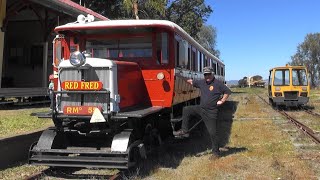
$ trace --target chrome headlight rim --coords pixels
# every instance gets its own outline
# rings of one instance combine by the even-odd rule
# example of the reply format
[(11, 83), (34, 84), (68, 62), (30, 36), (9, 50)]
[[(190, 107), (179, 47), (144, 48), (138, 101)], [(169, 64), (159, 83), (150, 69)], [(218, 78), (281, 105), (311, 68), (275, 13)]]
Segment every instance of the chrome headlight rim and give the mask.
[(86, 58), (84, 54), (79, 51), (74, 51), (76, 52), (71, 53), (70, 58), (70, 63), (74, 66), (79, 67), (85, 64), (86, 60)]

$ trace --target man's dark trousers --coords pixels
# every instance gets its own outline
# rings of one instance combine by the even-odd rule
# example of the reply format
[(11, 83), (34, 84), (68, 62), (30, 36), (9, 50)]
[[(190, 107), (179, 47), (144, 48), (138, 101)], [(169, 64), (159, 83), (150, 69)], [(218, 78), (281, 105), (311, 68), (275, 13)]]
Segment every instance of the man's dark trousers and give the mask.
[(182, 125), (182, 130), (187, 131), (188, 131), (189, 127), (189, 123), (192, 117), (201, 117), (205, 124), (209, 133), (212, 145), (212, 153), (214, 154), (218, 154), (219, 152), (217, 130), (218, 109), (219, 108), (209, 109), (205, 109), (199, 106), (200, 105), (195, 105), (193, 106), (187, 106), (183, 108), (183, 113), (182, 120), (183, 118)]

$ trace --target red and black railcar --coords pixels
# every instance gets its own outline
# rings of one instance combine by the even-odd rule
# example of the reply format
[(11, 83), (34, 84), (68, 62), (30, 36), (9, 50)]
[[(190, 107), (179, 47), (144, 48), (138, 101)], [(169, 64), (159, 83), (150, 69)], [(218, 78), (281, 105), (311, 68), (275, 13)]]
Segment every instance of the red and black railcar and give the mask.
[(55, 127), (44, 131), (38, 142), (31, 147), (29, 163), (55, 166), (114, 168), (125, 169), (133, 166), (138, 155), (145, 157), (145, 151), (153, 144), (160, 143), (162, 137), (172, 134), (170, 119), (180, 116), (183, 106), (196, 103), (200, 95), (197, 89), (186, 83), (186, 79), (190, 78), (197, 79), (202, 78), (202, 70), (204, 66), (212, 66), (217, 78), (224, 82), (225, 66), (221, 61), (206, 50), (191, 37), (180, 27), (174, 23), (162, 20), (116, 20), (88, 22), (85, 17), (76, 22), (56, 27), (55, 30), (58, 34), (54, 41), (53, 58), (54, 78), (54, 89), (53, 108), (51, 114)]

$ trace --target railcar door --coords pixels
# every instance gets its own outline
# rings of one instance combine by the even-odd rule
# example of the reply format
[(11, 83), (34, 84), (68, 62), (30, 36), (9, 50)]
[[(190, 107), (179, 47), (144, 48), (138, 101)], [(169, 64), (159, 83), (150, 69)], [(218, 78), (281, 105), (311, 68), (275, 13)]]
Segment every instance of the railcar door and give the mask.
[(170, 33), (163, 31), (156, 31), (153, 37), (152, 43), (153, 49), (152, 56), (152, 60), (144, 61), (140, 61), (143, 76), (150, 99), (152, 106), (160, 106), (169, 107), (171, 106), (173, 90), (173, 85), (172, 78), (173, 70), (171, 67), (173, 62), (169, 59), (172, 59), (172, 52), (169, 50), (173, 48), (173, 44), (168, 42), (172, 39)]
[(272, 93), (271, 89), (272, 83), (273, 82), (272, 79), (272, 72), (274, 71), (270, 70), (269, 73), (268, 87), (268, 90), (269, 98), (272, 98)]

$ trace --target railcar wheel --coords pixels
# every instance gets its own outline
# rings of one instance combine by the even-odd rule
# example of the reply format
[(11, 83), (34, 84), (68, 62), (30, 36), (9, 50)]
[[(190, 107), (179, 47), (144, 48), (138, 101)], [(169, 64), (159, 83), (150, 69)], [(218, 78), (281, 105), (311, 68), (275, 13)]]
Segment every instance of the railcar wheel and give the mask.
[(274, 109), (278, 109), (278, 107), (274, 101), (270, 98), (269, 99), (269, 103), (272, 107)]
[(152, 147), (158, 146), (162, 144), (162, 140), (159, 132), (156, 128), (152, 127), (152, 125), (151, 124), (147, 124), (146, 129), (145, 127), (145, 132), (143, 140), (145, 144), (147, 147), (147, 151), (149, 151), (153, 148)]

